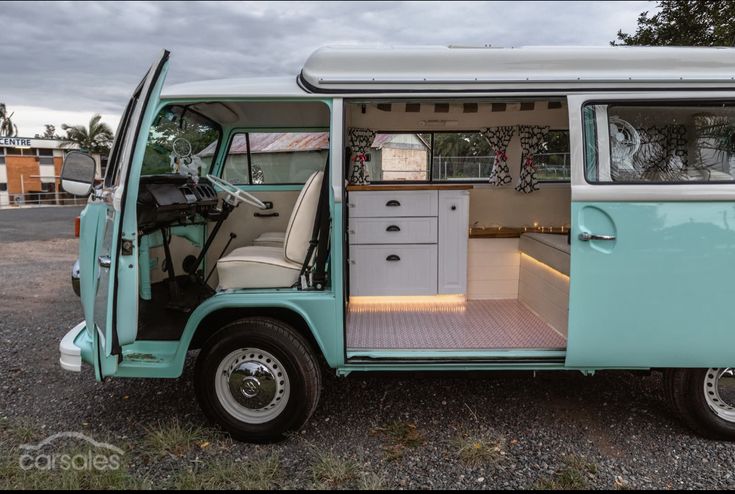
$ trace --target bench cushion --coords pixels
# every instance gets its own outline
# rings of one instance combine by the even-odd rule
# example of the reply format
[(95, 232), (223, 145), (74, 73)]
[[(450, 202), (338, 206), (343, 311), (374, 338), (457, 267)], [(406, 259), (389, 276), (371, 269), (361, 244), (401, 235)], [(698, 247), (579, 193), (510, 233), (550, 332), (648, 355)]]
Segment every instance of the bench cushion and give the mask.
[(219, 277), (219, 289), (254, 288), (282, 288), (289, 287), (297, 282), (302, 265), (284, 259), (282, 247), (249, 246), (235, 249), (217, 262), (217, 269)]
[(567, 242), (567, 235), (536, 233), (525, 233), (521, 235), (519, 246), (520, 251), (553, 268), (563, 273), (568, 276), (570, 269), (570, 246)]

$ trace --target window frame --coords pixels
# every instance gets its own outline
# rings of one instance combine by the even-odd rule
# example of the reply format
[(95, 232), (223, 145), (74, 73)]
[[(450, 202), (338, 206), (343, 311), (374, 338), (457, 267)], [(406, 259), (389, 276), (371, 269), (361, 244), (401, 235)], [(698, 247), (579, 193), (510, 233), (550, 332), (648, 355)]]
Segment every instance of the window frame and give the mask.
[[(480, 133), (479, 129), (473, 130), (448, 130), (409, 131), (401, 130), (397, 131), (393, 130), (375, 130), (376, 134), (431, 134), (431, 141), (430, 156), (428, 174), (429, 180), (383, 180), (379, 181), (371, 180), (371, 183), (389, 185), (410, 184), (408, 185), (435, 184), (441, 185), (452, 184), (469, 184), (480, 185), (488, 183), (489, 176), (472, 179), (442, 180), (434, 180), (433, 176), (434, 160), (434, 134), (445, 134)], [(539, 180), (539, 185), (552, 184), (559, 184), (566, 185), (571, 183), (572, 179), (572, 170), (571, 131), (568, 127), (561, 129), (550, 129), (550, 131), (562, 131), (567, 132), (569, 143), (569, 166), (570, 174), (568, 179), (564, 180)]]
[[(226, 133), (224, 128), (221, 124), (190, 107), (197, 103), (185, 103), (173, 101), (163, 102), (156, 110), (156, 113), (153, 121), (150, 126), (149, 133), (146, 137), (145, 148), (149, 143), (150, 132), (153, 128), (156, 120), (163, 111), (174, 107), (178, 107), (182, 108), (182, 112), (179, 118), (184, 118), (187, 113), (191, 113), (204, 120), (220, 133), (212, 156), (212, 160), (207, 171), (209, 174), (214, 169), (222, 144), (225, 140)], [(145, 163), (141, 163), (141, 176), (147, 176), (142, 173)], [(110, 161), (108, 156), (108, 168)]]
[[(588, 160), (587, 151), (590, 141), (586, 128), (587, 122), (584, 111), (588, 107), (598, 105), (630, 107), (649, 107), (653, 106), (668, 107), (674, 107), (697, 106), (702, 107), (718, 105), (731, 105), (735, 111), (735, 98), (731, 99), (718, 97), (688, 98), (669, 98), (653, 97), (649, 99), (638, 98), (626, 99), (624, 95), (621, 99), (600, 98), (585, 100), (580, 106), (579, 116), (581, 121), (582, 156), (583, 160), (581, 173), (585, 184), (595, 186), (632, 186), (636, 187), (647, 186), (679, 186), (686, 185), (691, 186), (726, 185), (730, 186), (735, 185), (735, 177), (730, 181), (720, 180), (703, 181), (699, 180), (675, 181), (598, 181), (590, 181), (587, 174), (590, 164)], [(600, 138), (599, 127), (596, 117), (593, 123), (594, 131), (595, 167), (599, 174), (601, 156), (605, 156), (606, 160), (610, 161), (610, 151), (605, 155), (600, 153)], [(609, 122), (609, 115), (606, 120)]]
[(273, 127), (263, 128), (237, 127), (229, 129), (227, 139), (221, 140), (226, 143), (218, 169), (218, 177), (222, 178), (225, 174), (225, 170), (230, 149), (236, 135), (242, 134), (246, 134), (247, 160), (247, 171), (249, 183), (245, 184), (241, 184), (233, 183), (233, 185), (243, 188), (277, 188), (298, 189), (302, 188), (305, 182), (290, 182), (268, 183), (256, 184), (252, 183), (252, 158), (250, 150), (250, 134), (257, 133), (327, 133), (329, 145), (326, 150), (328, 157), (331, 152), (331, 129), (328, 125), (324, 127)]

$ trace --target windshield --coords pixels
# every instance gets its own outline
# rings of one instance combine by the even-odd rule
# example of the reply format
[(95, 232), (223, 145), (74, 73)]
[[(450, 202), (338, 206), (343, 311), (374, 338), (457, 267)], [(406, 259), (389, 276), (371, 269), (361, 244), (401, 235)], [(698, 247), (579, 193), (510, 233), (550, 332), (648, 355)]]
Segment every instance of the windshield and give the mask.
[(217, 124), (188, 107), (179, 105), (174, 105), (163, 108), (154, 121), (149, 133), (141, 175), (154, 175), (169, 174), (198, 177), (207, 174), (211, 166), (221, 135), (221, 129)]

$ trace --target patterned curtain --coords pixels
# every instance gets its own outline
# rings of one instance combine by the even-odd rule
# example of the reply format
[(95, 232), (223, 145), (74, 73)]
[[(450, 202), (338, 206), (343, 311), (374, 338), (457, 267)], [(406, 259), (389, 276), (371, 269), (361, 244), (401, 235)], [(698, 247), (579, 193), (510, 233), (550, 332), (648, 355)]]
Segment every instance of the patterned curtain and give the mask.
[(366, 158), (366, 154), (375, 139), (376, 132), (369, 129), (359, 128), (350, 128), (348, 135), (348, 141), (351, 152), (351, 158), (352, 168), (349, 179), (349, 183), (355, 185), (365, 185), (370, 183), (370, 178), (365, 164)]
[(522, 150), (520, 179), (518, 184), (515, 188), (518, 192), (529, 193), (538, 190), (538, 181), (536, 177), (536, 162), (535, 155), (545, 149), (546, 141), (550, 128), (547, 126), (528, 126), (522, 125), (518, 127), (521, 146)]
[(489, 182), (497, 187), (509, 184), (512, 180), (508, 163), (507, 149), (515, 132), (515, 127), (511, 126), (502, 126), (482, 130), (481, 133), (485, 138), (489, 144), (491, 149), (495, 156), (495, 160), (490, 175)]

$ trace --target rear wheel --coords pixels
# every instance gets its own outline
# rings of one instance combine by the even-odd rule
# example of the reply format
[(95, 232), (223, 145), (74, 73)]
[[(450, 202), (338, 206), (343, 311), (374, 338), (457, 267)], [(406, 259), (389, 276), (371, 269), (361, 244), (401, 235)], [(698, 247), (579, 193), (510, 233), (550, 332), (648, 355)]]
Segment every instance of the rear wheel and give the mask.
[(665, 372), (664, 379), (665, 393), (674, 410), (685, 423), (696, 432), (707, 437), (735, 441), (735, 368), (711, 368), (709, 369), (672, 369)]
[(198, 400), (207, 417), (221, 426), (236, 439), (249, 442), (270, 442), (284, 439), (288, 433), (300, 429), (316, 409), (321, 388), (321, 376), (316, 358), (308, 343), (296, 330), (281, 321), (263, 318), (241, 319), (224, 327), (206, 341), (198, 358), (195, 371), (195, 387)]

